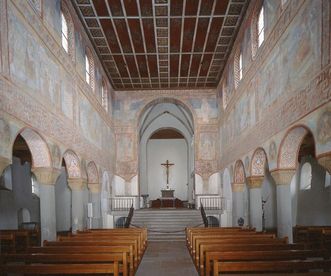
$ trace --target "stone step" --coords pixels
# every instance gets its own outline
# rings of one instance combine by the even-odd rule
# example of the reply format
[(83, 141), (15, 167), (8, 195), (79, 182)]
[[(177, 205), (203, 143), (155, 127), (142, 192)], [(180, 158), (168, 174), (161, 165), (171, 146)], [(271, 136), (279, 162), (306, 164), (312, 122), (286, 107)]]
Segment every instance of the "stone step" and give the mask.
[(185, 241), (185, 227), (191, 227), (196, 226), (203, 223), (200, 212), (195, 210), (183, 209), (144, 209), (142, 210), (135, 210), (132, 220), (132, 225), (143, 227), (147, 227), (148, 231), (148, 241)]

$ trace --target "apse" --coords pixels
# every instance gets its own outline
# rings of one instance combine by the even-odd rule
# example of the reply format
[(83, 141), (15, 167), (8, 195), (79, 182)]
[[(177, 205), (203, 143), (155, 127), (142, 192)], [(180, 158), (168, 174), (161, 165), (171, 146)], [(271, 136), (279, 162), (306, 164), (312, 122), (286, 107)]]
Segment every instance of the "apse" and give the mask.
[(165, 100), (156, 102), (148, 107), (140, 118), (139, 171), (140, 195), (148, 195), (148, 200), (153, 200), (161, 197), (161, 189), (170, 189), (174, 190), (174, 196), (183, 201), (191, 201), (193, 198), (193, 181), (194, 161), (193, 122), (192, 117), (188, 109), (180, 103), (169, 99), (163, 99)]

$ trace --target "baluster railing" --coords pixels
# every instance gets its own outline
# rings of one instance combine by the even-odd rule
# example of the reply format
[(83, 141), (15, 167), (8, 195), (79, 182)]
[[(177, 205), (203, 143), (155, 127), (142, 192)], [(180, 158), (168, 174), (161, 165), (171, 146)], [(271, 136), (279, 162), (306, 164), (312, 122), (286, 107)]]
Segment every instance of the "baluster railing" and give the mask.
[(113, 197), (115, 198), (111, 198), (111, 210), (114, 211), (129, 211), (132, 206), (133, 208), (134, 199), (129, 197)]

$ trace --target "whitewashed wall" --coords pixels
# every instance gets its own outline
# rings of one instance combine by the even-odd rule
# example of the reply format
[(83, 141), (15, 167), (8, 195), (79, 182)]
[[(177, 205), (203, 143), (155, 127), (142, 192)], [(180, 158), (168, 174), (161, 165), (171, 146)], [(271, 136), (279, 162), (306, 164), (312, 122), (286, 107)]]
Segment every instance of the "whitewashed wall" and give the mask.
[(149, 199), (152, 200), (161, 196), (161, 189), (166, 189), (166, 178), (165, 167), (159, 165), (167, 160), (175, 165), (170, 167), (170, 174), (169, 178), (170, 188), (175, 190), (174, 196), (182, 200), (187, 200), (188, 194), (188, 175), (187, 145), (184, 139), (173, 139), (169, 140), (161, 139), (150, 139), (147, 145), (147, 160), (148, 164), (147, 168), (148, 182), (148, 189)]

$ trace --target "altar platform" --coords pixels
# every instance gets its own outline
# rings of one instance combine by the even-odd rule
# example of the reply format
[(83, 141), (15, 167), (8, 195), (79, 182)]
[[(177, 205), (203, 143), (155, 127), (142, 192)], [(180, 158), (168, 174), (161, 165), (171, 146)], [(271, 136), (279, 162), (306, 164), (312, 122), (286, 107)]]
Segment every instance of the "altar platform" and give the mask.
[(173, 197), (162, 197), (151, 201), (151, 208), (184, 208), (183, 200), (182, 202), (180, 199)]

